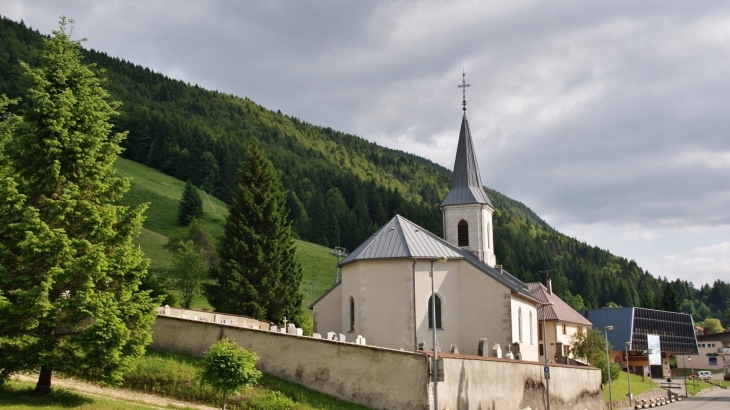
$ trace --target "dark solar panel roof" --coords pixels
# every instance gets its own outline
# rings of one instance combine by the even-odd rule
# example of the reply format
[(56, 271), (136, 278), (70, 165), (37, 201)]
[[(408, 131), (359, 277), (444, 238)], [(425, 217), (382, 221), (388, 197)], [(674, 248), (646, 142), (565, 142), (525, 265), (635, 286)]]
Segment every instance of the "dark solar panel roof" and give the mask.
[(470, 132), (468, 121), (464, 112), (458, 143), (452, 178), (451, 189), (440, 206), (470, 204), (487, 204), (493, 207), (488, 197), (483, 188)]
[(388, 259), (428, 259), (445, 257), (449, 259), (463, 259), (480, 270), (512, 290), (530, 298), (535, 299), (529, 294), (527, 285), (504, 270), (490, 267), (468, 251), (458, 248), (401, 216), (396, 215), (342, 261), (339, 266), (365, 260)]

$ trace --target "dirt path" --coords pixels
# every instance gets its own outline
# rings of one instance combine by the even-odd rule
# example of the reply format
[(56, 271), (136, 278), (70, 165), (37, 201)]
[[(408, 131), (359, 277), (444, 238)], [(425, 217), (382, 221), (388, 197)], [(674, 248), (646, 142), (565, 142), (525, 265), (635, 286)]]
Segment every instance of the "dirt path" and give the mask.
[[(165, 408), (169, 409), (169, 406), (198, 409), (203, 410), (215, 410), (219, 408), (185, 402), (154, 395), (142, 393), (125, 389), (102, 388), (89, 383), (78, 381), (73, 379), (69, 379), (54, 377), (52, 382), (54, 387), (58, 387), (70, 389), (80, 392), (86, 395), (109, 399), (134, 402), (137, 404), (148, 405), (152, 408), (161, 409)], [(27, 375), (17, 375), (13, 377), (20, 381), (33, 383), (37, 382), (37, 376)]]

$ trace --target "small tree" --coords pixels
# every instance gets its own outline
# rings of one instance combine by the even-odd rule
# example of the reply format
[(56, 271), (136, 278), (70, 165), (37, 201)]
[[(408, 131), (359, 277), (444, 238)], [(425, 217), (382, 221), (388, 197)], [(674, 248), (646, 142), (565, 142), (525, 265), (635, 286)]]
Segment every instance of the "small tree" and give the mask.
[(188, 225), (195, 219), (201, 218), (203, 215), (203, 206), (202, 199), (190, 180), (186, 184), (186, 185), (179, 203), (178, 214), (178, 222), (182, 225)]
[[(598, 329), (591, 329), (584, 332), (578, 332), (571, 336), (570, 341), (570, 351), (576, 359), (588, 362), (591, 365), (601, 369), (603, 384), (607, 383), (606, 350), (606, 341), (604, 336)], [(616, 380), (618, 377), (618, 372), (622, 369), (614, 363), (611, 363), (611, 380)], [(613, 347), (608, 342), (608, 350), (611, 351)]]
[(257, 382), (262, 374), (255, 367), (258, 357), (253, 351), (240, 348), (233, 339), (224, 338), (211, 346), (204, 356), (204, 367), (200, 376), (202, 380), (210, 384), (215, 389), (223, 394), (222, 409), (226, 410), (227, 396), (238, 391), (241, 387), (250, 385)]
[(703, 322), (697, 323), (701, 326), (705, 328), (708, 334), (720, 333), (724, 331), (724, 329), (719, 319), (713, 318), (706, 318)]
[(201, 281), (205, 272), (204, 264), (200, 254), (195, 249), (192, 241), (181, 241), (179, 251), (173, 255), (171, 272), (177, 281), (177, 287), (182, 293), (183, 300), (182, 304), (184, 308), (189, 309), (193, 298), (199, 294), (201, 289)]

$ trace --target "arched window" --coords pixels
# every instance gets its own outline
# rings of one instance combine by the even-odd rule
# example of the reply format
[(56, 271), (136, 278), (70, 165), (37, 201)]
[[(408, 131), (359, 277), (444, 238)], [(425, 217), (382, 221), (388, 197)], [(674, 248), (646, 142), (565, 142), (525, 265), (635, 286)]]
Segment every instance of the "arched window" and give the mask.
[(468, 224), (465, 220), (461, 220), (458, 224), (458, 246), (460, 247), (465, 246), (469, 246), (468, 229)]
[[(442, 329), (441, 310), (441, 300), (439, 296), (435, 294), (435, 305), (436, 313), (435, 317), (436, 321), (436, 329)], [(429, 298), (428, 305), (428, 317), (429, 329), (433, 329), (433, 319), (432, 300), (433, 296)]]
[(350, 327), (349, 331), (354, 333), (355, 321), (355, 306), (353, 297), (351, 296), (349, 300), (349, 304), (350, 322)]
[(518, 340), (521, 344), (522, 342), (522, 317), (521, 308), (522, 307), (518, 308)]
[(534, 344), (533, 339), (533, 318), (532, 311), (530, 311), (529, 318), (530, 336), (530, 345), (532, 345)]

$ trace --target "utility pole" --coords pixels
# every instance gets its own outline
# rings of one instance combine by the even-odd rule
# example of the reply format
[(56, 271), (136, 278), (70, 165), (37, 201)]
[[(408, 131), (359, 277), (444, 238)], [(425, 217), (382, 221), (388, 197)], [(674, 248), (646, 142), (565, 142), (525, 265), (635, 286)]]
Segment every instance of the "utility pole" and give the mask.
[(335, 285), (340, 281), (339, 276), (339, 264), (342, 259), (346, 256), (347, 252), (347, 250), (343, 247), (334, 247), (335, 251), (331, 254), (333, 255), (337, 258), (337, 262), (335, 267), (334, 276), (334, 281), (333, 285)]

